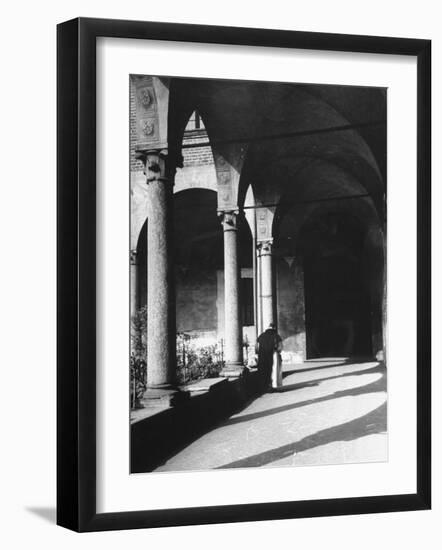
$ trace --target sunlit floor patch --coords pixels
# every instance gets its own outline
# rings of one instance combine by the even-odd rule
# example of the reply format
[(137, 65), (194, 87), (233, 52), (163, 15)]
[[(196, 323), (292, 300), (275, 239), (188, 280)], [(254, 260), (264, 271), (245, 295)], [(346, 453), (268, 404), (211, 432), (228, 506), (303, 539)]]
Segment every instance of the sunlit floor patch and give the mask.
[(289, 365), (285, 368), (283, 389), (279, 392), (266, 394), (256, 399), (239, 413), (226, 420), (222, 425), (201, 437), (164, 464), (156, 471), (202, 470), (218, 468), (236, 468), (374, 462), (387, 460), (387, 442), (386, 371), (376, 363), (342, 364), (323, 364), (306, 363), (300, 366)]

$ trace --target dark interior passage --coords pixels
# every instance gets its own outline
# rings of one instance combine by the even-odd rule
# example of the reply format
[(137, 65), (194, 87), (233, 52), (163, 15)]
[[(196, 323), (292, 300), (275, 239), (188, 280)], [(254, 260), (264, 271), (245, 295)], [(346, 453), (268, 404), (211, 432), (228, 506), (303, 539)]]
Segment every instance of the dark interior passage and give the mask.
[(308, 226), (303, 233), (305, 308), (307, 358), (328, 357), (367, 357), (372, 355), (371, 330), (371, 314), (369, 285), (362, 234), (356, 221), (350, 217), (330, 215)]

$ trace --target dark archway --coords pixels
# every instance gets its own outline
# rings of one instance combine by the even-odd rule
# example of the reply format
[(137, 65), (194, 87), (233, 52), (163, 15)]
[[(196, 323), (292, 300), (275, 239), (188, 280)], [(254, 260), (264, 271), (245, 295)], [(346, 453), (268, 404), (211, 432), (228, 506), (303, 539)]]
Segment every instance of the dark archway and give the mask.
[[(216, 192), (206, 189), (194, 188), (179, 192), (174, 195), (174, 248), (173, 257), (175, 269), (175, 281), (177, 308), (177, 332), (192, 330), (216, 330), (217, 320), (216, 304), (217, 282), (217, 271), (223, 269), (223, 235), (216, 208), (217, 201)], [(147, 304), (147, 228), (148, 220), (146, 220), (140, 233), (137, 249), (138, 271), (137, 279), (139, 307)]]
[[(219, 324), (223, 316), (223, 303), (222, 299), (223, 287), (224, 251), (222, 226), (217, 211), (217, 195), (215, 191), (199, 188), (192, 188), (174, 194), (174, 253), (177, 332), (218, 332), (222, 329)], [(246, 327), (254, 324), (253, 308), (252, 247), (252, 236), (247, 222), (241, 213), (238, 222), (238, 255), (242, 272), (240, 294), (243, 323)], [(138, 269), (137, 274), (137, 286), (138, 308), (147, 304), (147, 219), (139, 235), (137, 250)]]
[[(175, 269), (177, 316), (177, 332), (221, 332), (224, 306), (223, 298), (224, 278), (224, 248), (222, 227), (217, 211), (217, 193), (208, 189), (194, 188), (178, 192), (174, 195)], [(241, 213), (238, 222), (238, 254), (241, 270), (252, 269), (252, 238), (249, 226)], [(243, 324), (248, 325), (253, 324), (253, 282), (251, 272), (249, 277), (245, 276), (241, 277), (240, 296)]]
[(174, 246), (177, 317), (177, 332), (204, 331), (217, 331), (217, 272), (223, 268), (223, 238), (221, 225), (218, 220), (216, 208), (217, 200), (216, 192), (199, 188), (195, 188), (176, 193), (174, 197), (174, 223), (175, 233)]
[(372, 338), (370, 284), (367, 275), (367, 259), (364, 233), (357, 219), (349, 215), (331, 213), (310, 221), (302, 228), (298, 241), (298, 249), (303, 258), (304, 274), (306, 341), (306, 358), (329, 357), (365, 357), (372, 356)]

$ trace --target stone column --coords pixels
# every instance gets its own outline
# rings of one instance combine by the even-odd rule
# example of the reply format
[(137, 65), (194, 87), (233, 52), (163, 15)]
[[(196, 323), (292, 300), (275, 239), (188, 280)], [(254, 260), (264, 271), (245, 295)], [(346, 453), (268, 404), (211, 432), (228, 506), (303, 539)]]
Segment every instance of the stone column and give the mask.
[(137, 270), (138, 266), (137, 257), (137, 250), (131, 250), (130, 253), (130, 315), (131, 317), (136, 313), (138, 305), (137, 292)]
[(134, 249), (130, 251), (130, 328), (131, 340), (130, 338), (131, 346), (131, 355), (133, 351), (133, 342), (134, 330), (132, 322), (132, 319), (135, 314), (137, 310), (138, 303), (137, 298), (137, 251)]
[(175, 169), (171, 164), (166, 150), (149, 150), (143, 152), (141, 157), (145, 165), (146, 180), (148, 191), (147, 254), (147, 302), (148, 306), (147, 325), (147, 378), (148, 388), (161, 389), (171, 389), (176, 379), (176, 314), (174, 280), (174, 268), (172, 260), (173, 246), (173, 188)]
[(274, 311), (273, 288), (273, 278), (272, 273), (273, 269), (272, 262), (272, 239), (258, 243), (259, 251), (260, 270), (261, 280), (261, 295), (262, 325), (262, 329), (265, 330), (269, 327), (270, 323), (274, 323)]
[(260, 250), (257, 244), (255, 248), (256, 262), (256, 277), (257, 309), (257, 317), (256, 321), (257, 327), (257, 337), (263, 332), (262, 321), (262, 317), (261, 286), (261, 265)]
[(242, 325), (240, 315), (239, 292), (239, 272), (237, 246), (237, 217), (238, 213), (234, 211), (225, 211), (220, 213), (224, 236), (224, 287), (225, 309), (224, 329), (225, 339), (225, 368), (222, 375), (227, 376), (238, 376), (242, 373), (243, 367), (242, 330)]

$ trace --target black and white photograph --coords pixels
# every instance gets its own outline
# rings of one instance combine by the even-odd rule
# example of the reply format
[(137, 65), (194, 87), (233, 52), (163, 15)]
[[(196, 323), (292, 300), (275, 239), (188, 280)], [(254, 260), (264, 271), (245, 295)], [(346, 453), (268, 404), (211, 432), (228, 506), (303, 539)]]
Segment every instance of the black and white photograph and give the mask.
[(442, 109), (442, 33), (436, 0), (397, 4), (376, 0), (362, 6), (351, 0), (261, 3), (195, 0), (148, 3), (87, 0), (5, 4), (2, 34), (2, 233), (2, 358), (1, 549), (26, 550), (41, 544), (47, 550), (144, 548), (158, 550), (271, 550), (275, 544), (323, 550), (433, 550), (439, 546), (442, 517), (442, 400), (437, 389), (442, 387), (442, 288), (442, 217), (437, 206), (442, 204)]
[(387, 88), (264, 81), (197, 79), (132, 73), (129, 78), (130, 179), (128, 186), (131, 231), (127, 257), (130, 274), (130, 352), (129, 363), (130, 423), (130, 470), (132, 474), (247, 468), (320, 466), (388, 461), (387, 372), (388, 363), (387, 234)]

